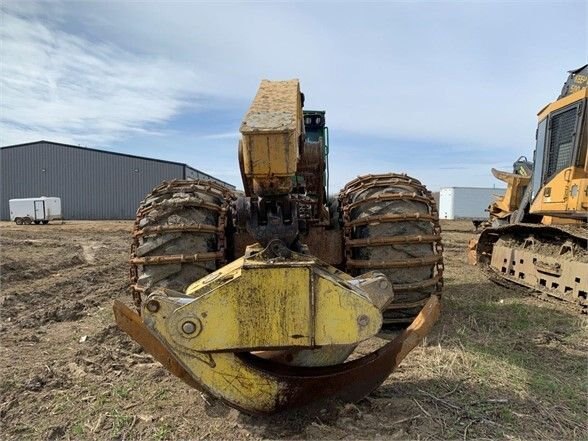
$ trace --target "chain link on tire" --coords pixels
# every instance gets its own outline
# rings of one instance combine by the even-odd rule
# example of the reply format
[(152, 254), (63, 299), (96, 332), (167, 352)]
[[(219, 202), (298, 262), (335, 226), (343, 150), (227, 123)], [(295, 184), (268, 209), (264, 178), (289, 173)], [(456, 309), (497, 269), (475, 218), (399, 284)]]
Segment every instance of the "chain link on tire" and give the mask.
[(212, 181), (193, 180), (176, 180), (168, 182), (164, 182), (153, 190), (141, 203), (138, 209), (134, 226), (130, 260), (130, 269), (131, 289), (135, 305), (140, 310), (142, 299), (156, 288), (166, 288), (182, 292), (193, 282), (205, 276), (225, 264), (226, 239), (225, 235), (228, 219), (228, 207), (234, 195), (231, 191)]
[(403, 174), (363, 175), (347, 184), (340, 194), (340, 208), (343, 222), (346, 272), (355, 276), (374, 270), (384, 273), (394, 285), (395, 297), (393, 302), (384, 313), (384, 327), (391, 330), (404, 328), (412, 322), (430, 296), (441, 291), (443, 283), (443, 266), (441, 234), (436, 205), (431, 193), (417, 180)]

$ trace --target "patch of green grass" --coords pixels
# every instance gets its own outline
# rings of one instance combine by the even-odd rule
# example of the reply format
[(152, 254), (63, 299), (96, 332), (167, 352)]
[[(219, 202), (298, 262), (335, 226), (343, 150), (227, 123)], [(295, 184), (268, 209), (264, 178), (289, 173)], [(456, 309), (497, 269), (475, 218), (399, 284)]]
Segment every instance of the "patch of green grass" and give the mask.
[(71, 431), (71, 432), (74, 436), (79, 437), (84, 434), (85, 428), (83, 423), (81, 422), (79, 422), (72, 426)]
[(169, 391), (166, 389), (161, 389), (154, 395), (154, 399), (158, 400), (162, 400), (167, 398), (169, 394)]
[(158, 441), (163, 441), (170, 438), (172, 431), (172, 429), (170, 425), (166, 424), (162, 424), (160, 425), (159, 425), (154, 433), (154, 438)]
[(133, 417), (120, 412), (118, 410), (114, 410), (110, 415), (113, 421), (112, 426), (112, 433), (115, 438), (121, 435), (123, 431), (124, 431), (130, 427), (133, 421)]
[[(526, 391), (548, 400), (561, 401), (575, 401), (577, 405), (585, 402), (585, 390), (581, 385), (581, 371), (586, 361), (580, 357), (576, 357), (563, 354), (556, 349), (547, 348), (539, 350), (531, 346), (513, 346), (509, 344), (489, 346), (470, 341), (464, 344), (466, 349), (479, 357), (479, 362), (475, 367), (476, 374), (489, 381), (496, 380), (504, 387), (513, 388), (520, 391)], [(552, 355), (548, 352), (553, 349)]]
[(94, 403), (94, 408), (98, 410), (102, 409), (106, 405), (110, 402), (110, 398), (111, 394), (110, 392), (104, 392), (98, 394)]
[(126, 385), (120, 385), (122, 386), (118, 386), (114, 387), (113, 392), (114, 395), (120, 398), (125, 399), (129, 397), (131, 392), (132, 388), (130, 385), (124, 386)]
[(17, 387), (16, 381), (12, 378), (5, 378), (1, 380), (0, 381), (0, 393), (4, 394), (5, 393)]
[(499, 407), (496, 413), (502, 423), (510, 425), (514, 423), (515, 421), (515, 416), (513, 415), (512, 411), (508, 406)]

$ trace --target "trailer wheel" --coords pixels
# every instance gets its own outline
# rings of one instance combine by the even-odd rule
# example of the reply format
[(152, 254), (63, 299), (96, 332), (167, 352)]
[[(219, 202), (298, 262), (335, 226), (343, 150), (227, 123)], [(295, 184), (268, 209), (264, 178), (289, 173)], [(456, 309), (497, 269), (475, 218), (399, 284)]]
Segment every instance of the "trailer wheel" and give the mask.
[(39, 225), (40, 223), (40, 221), (36, 220), (34, 222), (35, 225)]
[(14, 219), (16, 220), (15, 221), (16, 225), (23, 225), (23, 219), (19, 217), (18, 217)]
[(42, 221), (41, 221), (43, 225), (49, 224), (48, 223), (49, 221), (48, 220), (44, 220)]
[(31, 225), (32, 221), (33, 220), (29, 217), (25, 217), (24, 219), (23, 217), (23, 221), (25, 225)]

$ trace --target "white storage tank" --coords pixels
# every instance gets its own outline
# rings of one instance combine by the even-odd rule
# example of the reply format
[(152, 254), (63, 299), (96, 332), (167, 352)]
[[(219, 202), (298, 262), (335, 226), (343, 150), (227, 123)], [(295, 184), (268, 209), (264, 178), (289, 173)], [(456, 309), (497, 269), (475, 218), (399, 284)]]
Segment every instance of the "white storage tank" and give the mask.
[(488, 217), (488, 213), (486, 210), (491, 203), (499, 196), (504, 195), (506, 188), (460, 187), (445, 187), (440, 189), (439, 202), (439, 215), (440, 219), (484, 219)]
[(9, 199), (10, 220), (19, 225), (26, 224), (46, 224), (51, 220), (63, 219), (61, 207), (61, 199), (58, 197), (43, 197), (31, 198)]

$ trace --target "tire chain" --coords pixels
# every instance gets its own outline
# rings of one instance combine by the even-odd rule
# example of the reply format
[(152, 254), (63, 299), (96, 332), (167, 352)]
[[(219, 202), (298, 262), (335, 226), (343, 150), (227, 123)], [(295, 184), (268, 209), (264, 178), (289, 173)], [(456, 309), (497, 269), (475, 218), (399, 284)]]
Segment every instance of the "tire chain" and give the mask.
[[(150, 265), (174, 263), (209, 261), (215, 260), (217, 268), (226, 263), (225, 256), (226, 243), (225, 228), (230, 215), (229, 206), (235, 197), (233, 192), (219, 184), (206, 180), (173, 180), (164, 182), (152, 190), (140, 204), (137, 210), (132, 235), (132, 241), (130, 253), (130, 288), (134, 303), (139, 312), (143, 301), (142, 296), (145, 290), (137, 284), (139, 277), (139, 267), (146, 262)], [(179, 192), (203, 193), (219, 198), (223, 201), (220, 206), (206, 202), (196, 203), (191, 202), (189, 206), (209, 209), (219, 213), (217, 227), (204, 224), (188, 225), (180, 224), (171, 226), (141, 227), (141, 222), (153, 210), (161, 207), (163, 203), (154, 203), (153, 199), (158, 196), (166, 194), (173, 194)], [(170, 231), (179, 232), (186, 231), (215, 233), (217, 240), (217, 248), (215, 252), (190, 255), (175, 255), (157, 256), (146, 259), (137, 256), (136, 251), (140, 244), (140, 237), (148, 235), (154, 235), (163, 231)]]
[[(345, 266), (349, 271), (348, 264), (353, 261), (352, 250), (355, 246), (352, 238), (353, 228), (359, 224), (368, 224), (372, 222), (392, 222), (401, 218), (405, 220), (429, 220), (433, 223), (432, 236), (428, 240), (433, 243), (433, 252), (436, 257), (427, 263), (422, 261), (422, 265), (433, 264), (435, 269), (431, 280), (421, 282), (421, 287), (435, 286), (435, 292), (440, 296), (444, 285), (443, 276), (444, 269), (443, 256), (443, 247), (437, 206), (432, 194), (420, 181), (403, 174), (387, 173), (389, 174), (373, 174), (361, 176), (349, 182), (341, 191), (339, 195), (340, 219), (343, 227), (344, 257)], [(352, 221), (350, 215), (351, 208), (360, 204), (351, 201), (351, 197), (354, 193), (376, 187), (385, 187), (386, 185), (391, 186), (399, 185), (410, 186), (416, 190), (412, 193), (400, 193), (396, 195), (377, 196), (374, 200), (409, 200), (421, 202), (427, 204), (429, 211), (428, 217), (416, 212), (414, 216), (402, 215), (397, 218), (393, 215), (375, 216), (368, 216), (359, 220)], [(382, 268), (381, 264), (386, 262), (379, 261), (372, 264), (368, 261), (363, 268), (375, 269)], [(394, 291), (405, 290), (414, 290), (417, 285), (412, 286), (405, 286), (393, 285)], [(395, 308), (405, 306), (410, 309), (410, 303), (404, 304), (395, 303)], [(398, 266), (403, 267), (399, 262)]]

